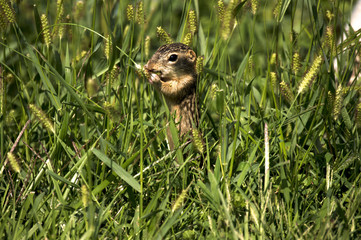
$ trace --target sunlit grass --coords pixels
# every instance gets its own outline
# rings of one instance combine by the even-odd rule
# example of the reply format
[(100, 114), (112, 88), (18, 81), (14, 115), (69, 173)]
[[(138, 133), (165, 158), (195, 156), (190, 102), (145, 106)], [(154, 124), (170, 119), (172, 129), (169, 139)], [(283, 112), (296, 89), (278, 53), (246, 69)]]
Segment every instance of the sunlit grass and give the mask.
[[(340, 1), (211, 1), (190, 1), (80, 1), (14, 2), (0, 1), (1, 28), (0, 55), (0, 236), (5, 239), (126, 239), (151, 239), (176, 238), (183, 239), (316, 238), (357, 239), (361, 233), (360, 208), (361, 204), (360, 169), (360, 86), (358, 81), (351, 82), (357, 62), (360, 31), (346, 33), (346, 39), (341, 41), (350, 11), (350, 2)], [(174, 151), (169, 150), (166, 139), (167, 126), (176, 135), (174, 121), (167, 121), (168, 110), (161, 95), (155, 91), (145, 78), (141, 68), (159, 46), (172, 41), (186, 41), (204, 61), (199, 66), (198, 96), (201, 110), (199, 134), (195, 146), (179, 141)], [(206, 143), (203, 150), (199, 150), (202, 141)]]

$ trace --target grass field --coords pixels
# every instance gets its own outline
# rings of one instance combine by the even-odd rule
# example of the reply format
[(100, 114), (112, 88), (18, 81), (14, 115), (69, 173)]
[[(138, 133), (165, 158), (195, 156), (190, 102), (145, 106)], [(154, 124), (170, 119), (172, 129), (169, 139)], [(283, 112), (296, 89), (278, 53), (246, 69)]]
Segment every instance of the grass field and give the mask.
[[(361, 95), (360, 82), (351, 80), (359, 74), (357, 59), (361, 31), (346, 31), (353, 1), (333, 0), (281, 0), (213, 1), (197, 0), (175, 1), (99, 1), (49, 1), (0, 1), (0, 239), (356, 239), (361, 237)], [(168, 123), (164, 99), (146, 80), (141, 69), (158, 47), (171, 41), (188, 43), (203, 60), (203, 69), (199, 75), (198, 90), (201, 113), (200, 126), (205, 147), (177, 142), (175, 151), (169, 151), (166, 140), (166, 125), (174, 126), (173, 119)], [(205, 164), (199, 166), (201, 157)]]

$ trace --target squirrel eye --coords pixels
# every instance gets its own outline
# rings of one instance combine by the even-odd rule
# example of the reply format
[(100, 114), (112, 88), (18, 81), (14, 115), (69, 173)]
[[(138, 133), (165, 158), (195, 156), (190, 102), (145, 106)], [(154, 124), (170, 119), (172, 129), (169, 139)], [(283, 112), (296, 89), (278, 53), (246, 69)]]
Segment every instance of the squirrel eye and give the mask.
[(172, 56), (171, 54), (168, 60), (168, 61), (172, 61), (173, 62), (177, 60), (178, 56), (176, 54), (172, 54)]

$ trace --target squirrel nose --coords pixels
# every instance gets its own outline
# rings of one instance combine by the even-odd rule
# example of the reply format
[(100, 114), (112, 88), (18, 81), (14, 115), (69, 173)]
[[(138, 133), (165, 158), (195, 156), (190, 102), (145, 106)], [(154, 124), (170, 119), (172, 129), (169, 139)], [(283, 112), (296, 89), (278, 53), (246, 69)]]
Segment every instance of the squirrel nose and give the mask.
[(144, 64), (144, 68), (147, 70), (149, 70), (149, 60), (146, 64), (145, 66)]
[(148, 70), (146, 71), (150, 71), (154, 70), (154, 62), (153, 64), (150, 60), (144, 65), (144, 69)]

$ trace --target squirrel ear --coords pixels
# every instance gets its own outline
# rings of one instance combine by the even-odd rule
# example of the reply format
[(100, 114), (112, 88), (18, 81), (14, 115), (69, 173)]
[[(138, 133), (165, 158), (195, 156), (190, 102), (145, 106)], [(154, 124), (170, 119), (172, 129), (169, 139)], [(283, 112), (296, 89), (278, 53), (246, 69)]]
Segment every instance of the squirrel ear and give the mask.
[(188, 54), (187, 52), (188, 57), (190, 60), (190, 61), (194, 62), (196, 59), (196, 55), (194, 51), (192, 50), (188, 50)]

